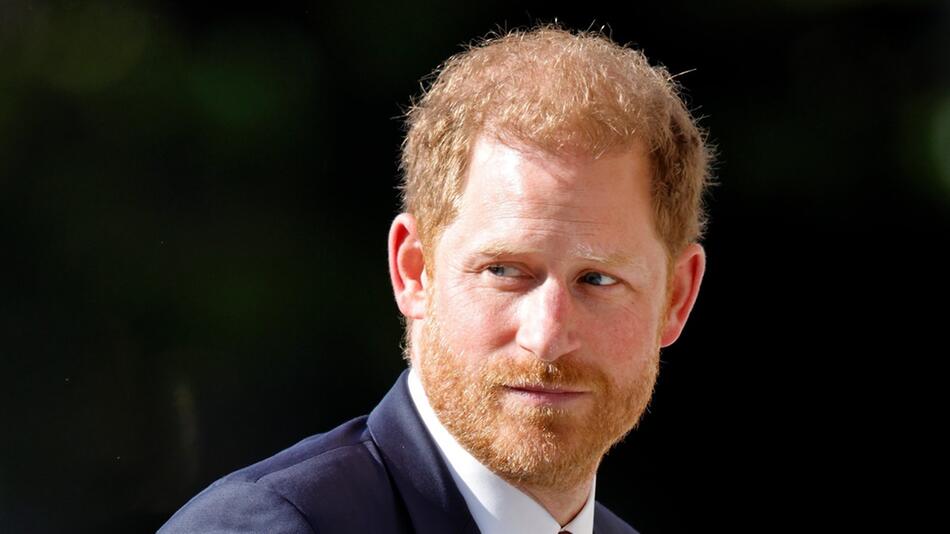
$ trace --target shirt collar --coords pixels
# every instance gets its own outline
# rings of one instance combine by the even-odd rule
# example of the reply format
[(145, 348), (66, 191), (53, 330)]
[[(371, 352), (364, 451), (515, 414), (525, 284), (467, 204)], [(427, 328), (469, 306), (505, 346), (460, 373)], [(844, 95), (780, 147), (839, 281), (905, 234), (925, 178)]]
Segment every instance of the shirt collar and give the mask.
[(411, 398), (424, 424), (432, 436), (454, 480), (482, 534), (500, 534), (514, 532), (529, 534), (556, 534), (563, 530), (576, 534), (592, 534), (594, 518), (594, 492), (596, 481), (592, 484), (591, 493), (585, 505), (573, 520), (563, 527), (535, 500), (497, 475), (476, 459), (458, 443), (438, 419), (428, 400), (418, 375), (414, 369), (409, 369), (408, 386)]

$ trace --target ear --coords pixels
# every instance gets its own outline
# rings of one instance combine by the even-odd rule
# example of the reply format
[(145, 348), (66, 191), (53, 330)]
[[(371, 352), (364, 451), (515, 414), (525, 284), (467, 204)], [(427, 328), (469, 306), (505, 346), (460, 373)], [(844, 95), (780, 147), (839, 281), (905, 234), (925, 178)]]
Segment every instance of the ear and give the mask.
[(419, 236), (415, 218), (407, 213), (401, 213), (394, 220), (390, 229), (388, 241), (388, 257), (391, 280), (397, 305), (404, 316), (410, 319), (422, 319), (425, 315), (426, 304), (425, 263), (422, 244)]
[(706, 258), (704, 249), (696, 242), (686, 247), (675, 261), (671, 276), (668, 282), (671, 286), (668, 292), (669, 301), (666, 309), (663, 326), (660, 335), (660, 347), (666, 347), (674, 343), (680, 335), (696, 301), (706, 265)]

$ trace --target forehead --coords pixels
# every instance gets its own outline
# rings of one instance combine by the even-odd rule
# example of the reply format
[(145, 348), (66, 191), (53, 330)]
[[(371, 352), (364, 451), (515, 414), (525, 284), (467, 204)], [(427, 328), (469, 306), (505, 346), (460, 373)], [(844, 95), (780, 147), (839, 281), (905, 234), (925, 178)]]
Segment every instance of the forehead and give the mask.
[(650, 166), (648, 154), (640, 145), (596, 158), (579, 154), (555, 154), (528, 147), (508, 144), (491, 137), (480, 137), (474, 146), (457, 217), (448, 229), (459, 246), (509, 252), (538, 250), (553, 245), (562, 245), (558, 250), (573, 256), (616, 258), (631, 254), (630, 247), (656, 240), (650, 198)]
[(480, 136), (475, 143), (459, 205), (470, 210), (531, 211), (538, 216), (557, 212), (562, 216), (572, 212), (585, 212), (589, 218), (603, 218), (619, 214), (633, 214), (651, 219), (651, 171), (650, 158), (642, 144), (638, 143), (623, 151), (616, 151), (596, 158), (589, 155), (569, 152), (552, 153), (520, 144), (510, 144), (488, 136)]

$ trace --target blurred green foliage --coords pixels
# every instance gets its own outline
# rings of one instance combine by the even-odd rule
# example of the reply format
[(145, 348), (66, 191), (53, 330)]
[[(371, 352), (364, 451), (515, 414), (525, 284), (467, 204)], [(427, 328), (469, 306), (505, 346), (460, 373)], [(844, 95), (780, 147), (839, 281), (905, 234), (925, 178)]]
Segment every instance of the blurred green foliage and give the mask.
[[(701, 509), (732, 525), (716, 482), (727, 465), (752, 488), (767, 475), (742, 463), (768, 456), (775, 441), (805, 445), (768, 423), (810, 408), (796, 391), (814, 377), (798, 367), (866, 369), (863, 347), (830, 345), (813, 332), (846, 330), (837, 309), (857, 304), (879, 281), (865, 266), (870, 249), (902, 266), (950, 230), (950, 19), (945, 3), (842, 0), (636, 3), (568, 6), (490, 1), (471, 5), (423, 0), (395, 5), (380, 1), (232, 3), (225, 8), (191, 2), (0, 2), (0, 262), (6, 272), (0, 285), (0, 411), (5, 431), (0, 446), (0, 531), (153, 531), (183, 500), (218, 476), (370, 408), (400, 370), (401, 328), (386, 277), (385, 234), (397, 204), (399, 118), (426, 74), (467, 42), (494, 29), (558, 20), (574, 28), (605, 28), (620, 42), (632, 42), (680, 76), (689, 100), (719, 148), (718, 185), (711, 194), (710, 272), (687, 338), (666, 354), (657, 403), (664, 415), (649, 419), (599, 477), (598, 495), (646, 531), (695, 531), (681, 509)], [(904, 306), (875, 306), (885, 318)], [(886, 279), (903, 279), (897, 266)]]
[(935, 105), (932, 114), (930, 154), (938, 175), (942, 180), (942, 184), (947, 195), (950, 196), (950, 94)]

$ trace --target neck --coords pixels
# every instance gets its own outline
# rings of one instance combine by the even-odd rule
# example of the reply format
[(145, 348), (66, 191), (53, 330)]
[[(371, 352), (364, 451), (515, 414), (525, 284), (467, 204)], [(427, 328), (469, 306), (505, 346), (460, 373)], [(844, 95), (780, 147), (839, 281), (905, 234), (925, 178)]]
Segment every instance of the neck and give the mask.
[(590, 496), (594, 478), (590, 476), (583, 484), (577, 484), (565, 489), (555, 489), (518, 484), (516, 486), (530, 496), (548, 511), (562, 527), (575, 518), (585, 505)]

